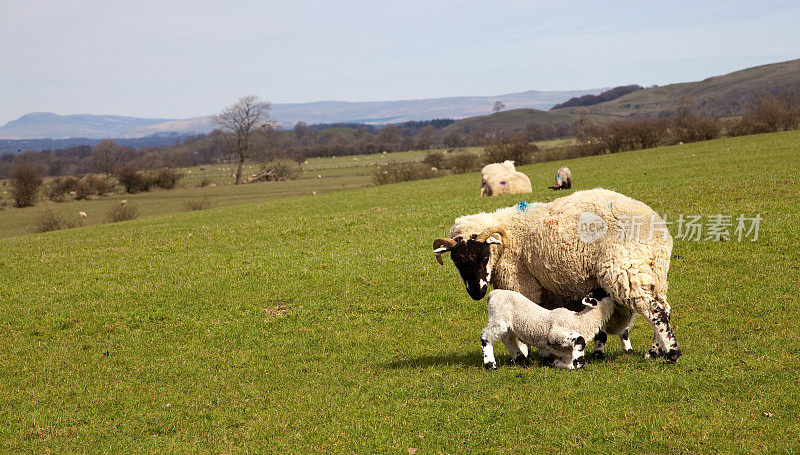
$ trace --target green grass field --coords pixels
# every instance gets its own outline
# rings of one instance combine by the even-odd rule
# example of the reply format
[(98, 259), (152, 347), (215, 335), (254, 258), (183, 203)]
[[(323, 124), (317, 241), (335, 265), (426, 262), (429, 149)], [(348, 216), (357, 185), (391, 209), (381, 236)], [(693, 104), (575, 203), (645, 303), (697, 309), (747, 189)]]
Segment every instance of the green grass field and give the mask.
[[(453, 453), (798, 453), (800, 424), (800, 308), (798, 304), (800, 195), (800, 131), (729, 139), (521, 167), (536, 188), (533, 194), (479, 199), (478, 174), (472, 174), (164, 215), (120, 223), (0, 239), (0, 452), (330, 452)], [(485, 303), (469, 299), (450, 260), (441, 268), (430, 252), (433, 238), (445, 235), (455, 217), (527, 201), (547, 201), (566, 194), (548, 191), (555, 170), (566, 163), (572, 170), (575, 190), (602, 186), (644, 201), (673, 220), (678, 214), (763, 216), (758, 241), (675, 241), (670, 278), (670, 296), (676, 333), (684, 353), (676, 366), (643, 358), (653, 332), (641, 318), (630, 331), (635, 353), (622, 355), (615, 337), (609, 345), (609, 359), (576, 371), (508, 365), (508, 357), (498, 345), (499, 371), (483, 371), (478, 339), (486, 320)]]

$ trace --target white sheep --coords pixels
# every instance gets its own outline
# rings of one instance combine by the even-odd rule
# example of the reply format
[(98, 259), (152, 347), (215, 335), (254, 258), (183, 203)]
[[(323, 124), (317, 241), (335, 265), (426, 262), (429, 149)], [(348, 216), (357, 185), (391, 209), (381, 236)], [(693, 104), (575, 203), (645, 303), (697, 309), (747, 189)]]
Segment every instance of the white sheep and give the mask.
[(516, 171), (514, 164), (515, 161), (507, 160), (501, 163), (492, 163), (484, 166), (481, 172), (481, 187), (483, 187), (486, 183), (489, 178), (495, 175), (505, 174)]
[(486, 182), (481, 188), (481, 197), (495, 196), (505, 194), (513, 194), (532, 193), (532, 188), (530, 180), (523, 172), (511, 172), (509, 173), (501, 174), (490, 176)]
[(83, 211), (82, 211), (80, 212), (79, 213), (79, 217), (82, 218), (87, 218), (87, 213)]
[(123, 206), (127, 205), (128, 201), (125, 199), (124, 199), (120, 201), (120, 205)]
[[(626, 333), (636, 313), (642, 314), (654, 328), (653, 342), (647, 357), (663, 355), (668, 362), (676, 362), (681, 353), (670, 323), (670, 306), (667, 300), (667, 277), (673, 241), (663, 220), (647, 205), (615, 192), (603, 189), (594, 189), (574, 193), (539, 206), (516, 206), (457, 218), (448, 237), (434, 240), (434, 252), (441, 264), (441, 253), (449, 252), (469, 295), (477, 301), (484, 297), (489, 283), (496, 289), (515, 290), (546, 308), (567, 307), (597, 287), (605, 290), (619, 306), (604, 328), (604, 332), (621, 335), (623, 349), (631, 349)], [(602, 345), (595, 344), (595, 355), (603, 356)]]
[(550, 187), (550, 188), (554, 190), (567, 189), (571, 189), (571, 172), (568, 167), (561, 167), (557, 172), (555, 178), (555, 185)]
[(564, 308), (549, 310), (538, 305), (516, 291), (502, 290), (494, 290), (487, 295), (488, 323), (481, 333), (484, 367), (492, 371), (497, 368), (493, 350), (493, 345), (498, 339), (502, 340), (515, 363), (525, 363), (528, 359), (528, 346), (539, 348), (541, 359), (545, 365), (571, 369), (582, 368), (585, 364), (584, 352), (586, 341), (594, 338), (613, 314), (615, 304), (605, 291), (599, 288), (589, 292), (582, 302), (586, 308), (579, 312), (574, 312)]

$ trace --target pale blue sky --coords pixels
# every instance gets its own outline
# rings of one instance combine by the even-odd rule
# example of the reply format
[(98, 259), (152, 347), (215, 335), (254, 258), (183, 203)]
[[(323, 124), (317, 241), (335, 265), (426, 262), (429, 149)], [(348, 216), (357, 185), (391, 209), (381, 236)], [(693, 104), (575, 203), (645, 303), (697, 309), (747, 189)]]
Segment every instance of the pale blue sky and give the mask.
[(498, 94), (522, 91), (583, 89), (634, 83), (645, 85), (690, 81), (761, 64), (800, 58), (800, 2), (792, 1), (499, 1), (404, 0), (400, 1), (113, 1), (0, 1), (0, 125), (31, 111), (181, 118), (211, 114), (248, 93), (279, 103), (327, 100), (363, 101)]

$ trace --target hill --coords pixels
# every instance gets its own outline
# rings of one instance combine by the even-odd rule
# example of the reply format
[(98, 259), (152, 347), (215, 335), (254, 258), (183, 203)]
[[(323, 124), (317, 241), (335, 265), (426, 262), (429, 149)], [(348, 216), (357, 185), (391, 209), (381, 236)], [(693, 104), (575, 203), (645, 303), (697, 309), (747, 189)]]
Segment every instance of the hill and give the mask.
[(669, 278), (673, 322), (684, 353), (676, 366), (642, 358), (653, 332), (641, 317), (630, 331), (635, 352), (626, 355), (610, 342), (607, 361), (591, 361), (582, 372), (510, 365), (503, 352), (498, 372), (483, 371), (478, 336), (486, 321), (486, 306), (468, 298), (451, 263), (441, 268), (432, 257), (431, 240), (446, 233), (455, 217), (515, 204), (521, 197), (478, 198), (477, 173), (328, 194), (292, 198), (0, 240), (0, 311), (4, 317), (0, 329), (0, 441), (8, 452), (238, 452), (307, 453), (311, 452), (416, 453), (678, 453), (799, 452), (800, 389), (796, 386), (800, 355), (791, 341), (800, 331), (800, 310), (796, 297), (799, 206), (794, 202), (800, 190), (800, 132), (734, 138), (521, 167), (536, 188), (527, 201), (548, 201), (559, 195), (547, 189), (555, 169), (564, 163), (573, 170), (575, 190), (603, 186), (644, 201), (673, 222), (683, 215), (763, 216), (758, 241), (693, 241), (676, 238)]
[(446, 135), (454, 132), (459, 133), (491, 132), (496, 133), (503, 133), (525, 129), (532, 126), (540, 127), (552, 125), (568, 125), (574, 120), (575, 116), (569, 112), (555, 111), (544, 111), (532, 109), (515, 109), (498, 112), (494, 114), (478, 116), (460, 120), (453, 123), (442, 129), (441, 134)]
[[(764, 94), (780, 94), (785, 92), (800, 93), (800, 59), (789, 61), (750, 68), (696, 82), (681, 83), (649, 88), (633, 92), (613, 100), (593, 105), (586, 108), (593, 115), (603, 117), (656, 117), (663, 113), (670, 113), (675, 110), (681, 98), (687, 97), (696, 103), (698, 108), (708, 114), (719, 117), (724, 117), (741, 115), (743, 109), (750, 100)], [(575, 114), (582, 108), (572, 107), (552, 111)]]

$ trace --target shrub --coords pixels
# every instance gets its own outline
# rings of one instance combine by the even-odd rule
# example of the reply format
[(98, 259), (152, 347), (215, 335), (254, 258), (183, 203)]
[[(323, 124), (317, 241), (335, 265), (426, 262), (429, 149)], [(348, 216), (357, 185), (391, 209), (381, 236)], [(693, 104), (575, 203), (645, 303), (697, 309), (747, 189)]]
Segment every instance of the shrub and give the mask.
[(203, 198), (199, 199), (186, 200), (184, 203), (185, 206), (188, 211), (193, 211), (209, 209), (211, 205), (208, 198)]
[(184, 175), (173, 169), (162, 169), (149, 176), (149, 178), (153, 186), (167, 190), (174, 189), (178, 182)]
[(438, 169), (442, 169), (445, 167), (445, 163), (446, 157), (442, 152), (431, 152), (427, 154), (423, 160), (423, 162), (427, 164), (432, 167), (436, 167)]
[(106, 214), (107, 219), (111, 222), (117, 222), (131, 220), (137, 218), (138, 214), (138, 209), (135, 205), (131, 204), (127, 204), (123, 205), (115, 204), (109, 210)]
[(142, 191), (149, 191), (153, 183), (148, 176), (128, 166), (124, 166), (118, 170), (117, 175), (120, 184), (125, 188), (128, 193), (134, 193)]
[(265, 175), (265, 180), (270, 181), (278, 181), (293, 180), (299, 178), (302, 172), (301, 166), (297, 163), (292, 161), (285, 160), (283, 161), (277, 161), (266, 164), (262, 169), (262, 174)]
[(79, 195), (82, 192), (99, 196), (103, 196), (113, 191), (115, 184), (109, 177), (100, 177), (94, 174), (90, 174), (83, 177), (80, 181), (79, 187), (82, 191), (78, 191)]
[(378, 166), (373, 173), (373, 177), (376, 184), (379, 185), (409, 181), (432, 178), (438, 175), (437, 172), (432, 170), (427, 164), (419, 162), (399, 163), (395, 162), (391, 162), (383, 166)]
[(76, 227), (78, 223), (71, 222), (67, 220), (63, 219), (58, 216), (51, 210), (44, 210), (38, 217), (34, 226), (34, 232), (39, 233), (65, 229)]
[(511, 135), (505, 136), (493, 142), (492, 141), (483, 146), (486, 153), (486, 162), (491, 163), (502, 162), (508, 160), (514, 161), (516, 166), (533, 163), (533, 155), (539, 150), (536, 145), (529, 142), (524, 134), (517, 133)]
[(204, 179), (199, 182), (198, 182), (197, 186), (202, 188), (210, 185), (213, 183), (214, 183), (212, 179), (208, 178), (204, 178)]
[(42, 185), (43, 180), (37, 169), (33, 164), (25, 162), (21, 162), (13, 168), (10, 181), (11, 193), (17, 207), (25, 207), (32, 206), (37, 193)]
[(481, 167), (481, 160), (477, 155), (466, 151), (451, 153), (447, 158), (445, 165), (446, 168), (452, 170), (453, 173), (459, 174), (471, 172), (479, 170)]
[(687, 143), (718, 138), (722, 129), (722, 123), (717, 119), (706, 116), (693, 114), (676, 117), (674, 125), (674, 141)]
[(52, 201), (57, 202), (62, 202), (71, 191), (76, 191), (80, 180), (73, 176), (69, 176), (67, 177), (55, 177), (50, 183), (47, 189), (48, 198)]

